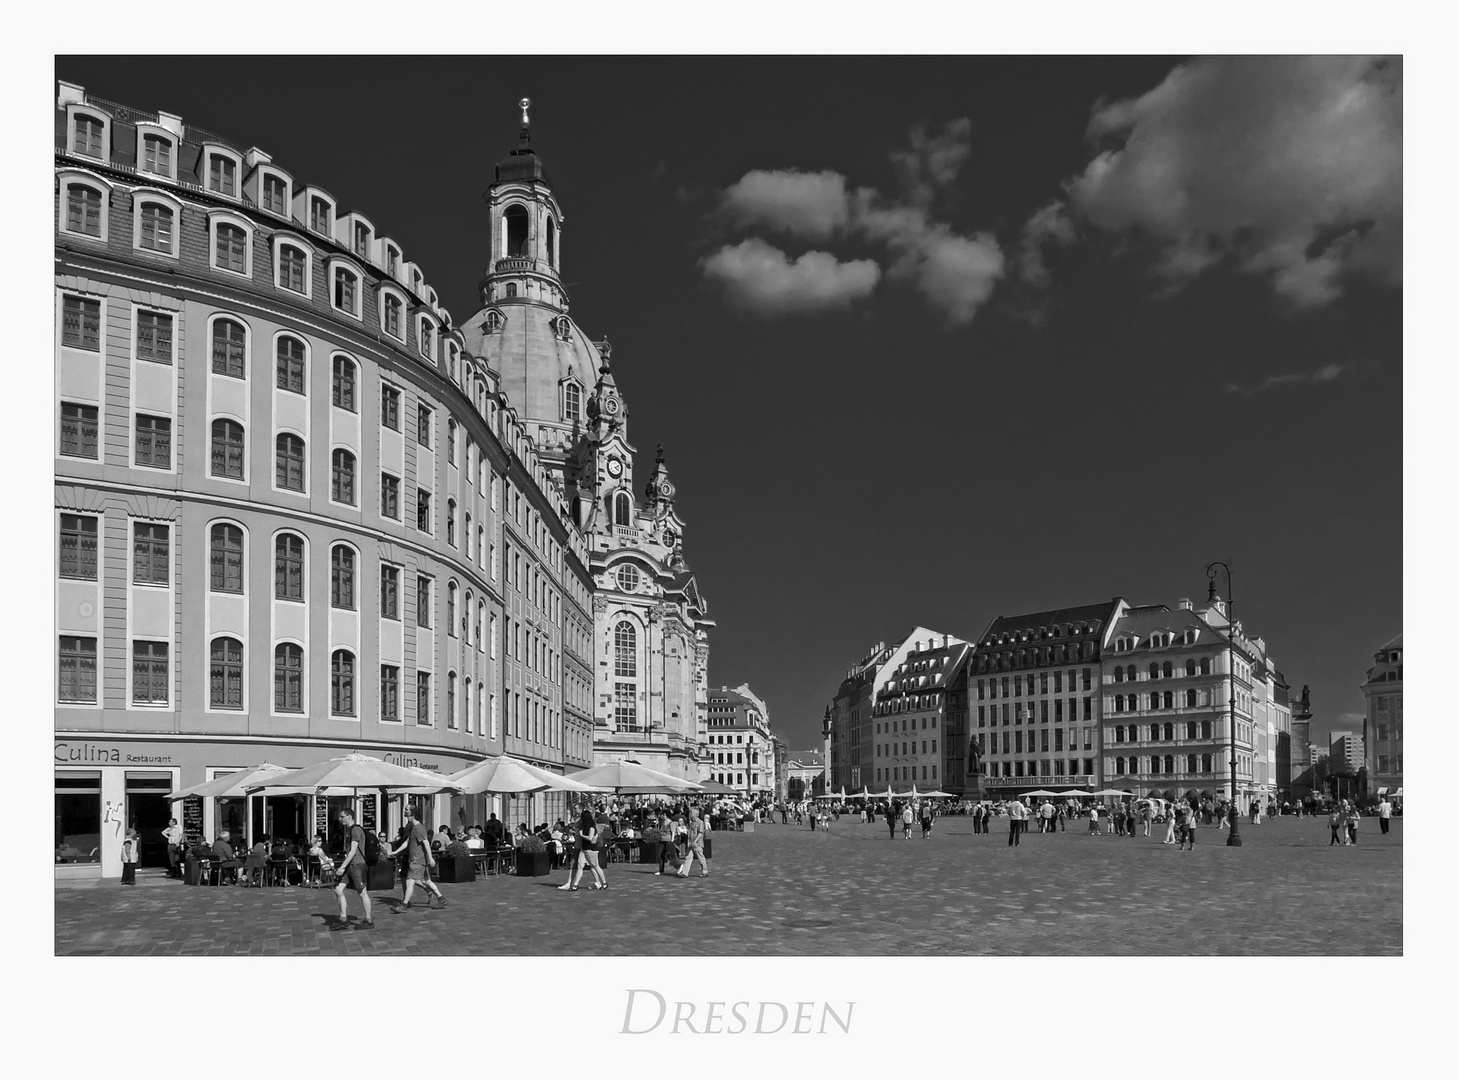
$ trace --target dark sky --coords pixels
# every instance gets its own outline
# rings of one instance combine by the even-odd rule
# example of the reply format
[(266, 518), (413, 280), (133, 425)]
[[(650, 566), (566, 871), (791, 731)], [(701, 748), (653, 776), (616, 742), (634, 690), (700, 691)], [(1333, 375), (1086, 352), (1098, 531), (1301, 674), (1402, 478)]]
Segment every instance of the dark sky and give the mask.
[[(1401, 421), (1400, 145), (1401, 70), (1261, 61), (1255, 69), (1175, 58), (583, 59), (59, 58), (56, 74), (110, 101), (176, 113), (243, 146), (258, 145), (298, 179), (319, 184), (399, 241), (459, 321), (472, 312), (487, 256), (483, 191), (517, 134), (516, 98), (531, 96), (533, 137), (564, 211), (563, 263), (575, 320), (592, 336), (608, 335), (642, 470), (661, 440), (687, 522), (686, 553), (719, 626), (711, 637), (710, 682), (753, 686), (791, 747), (819, 746), (819, 718), (847, 668), (877, 640), (897, 640), (918, 624), (974, 639), (994, 616), (1123, 596), (1138, 604), (1204, 597), (1206, 562), (1234, 562), (1236, 615), (1267, 644), (1294, 690), (1309, 682), (1319, 731), (1346, 724), (1373, 651), (1402, 628)], [(756, 169), (776, 176), (828, 172), (875, 191), (881, 208), (920, 209), (921, 230), (877, 234), (868, 217), (816, 238), (771, 197), (729, 214), (724, 191)], [(824, 250), (877, 276), (872, 292), (804, 264), (802, 277), (856, 294), (768, 312), (707, 270), (705, 261), (756, 236), (789, 256)], [(891, 156), (910, 147), (920, 124), (925, 192), (916, 196)], [(1001, 271), (967, 269), (958, 256), (996, 250)], [(1366, 108), (1326, 108), (1354, 86)], [(1048, 206), (1057, 225), (1039, 234), (1028, 222)], [(1037, 236), (1050, 237), (1038, 267), (1027, 253)], [(958, 305), (980, 279), (991, 292)], [(1326, 148), (1361, 155), (1357, 169)]]

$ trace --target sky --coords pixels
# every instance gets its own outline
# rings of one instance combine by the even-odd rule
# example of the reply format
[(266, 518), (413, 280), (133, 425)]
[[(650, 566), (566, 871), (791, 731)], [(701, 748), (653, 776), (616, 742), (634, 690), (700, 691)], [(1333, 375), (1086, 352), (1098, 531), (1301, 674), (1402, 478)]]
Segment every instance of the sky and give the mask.
[(1029, 57), (712, 58), (61, 57), (55, 74), (113, 102), (174, 113), (245, 147), (258, 146), (300, 181), (318, 184), (400, 243), (458, 321), (475, 311), (488, 252), (484, 190), (518, 135), (518, 98), (531, 97), (532, 138), (563, 209), (562, 266), (574, 320), (595, 339), (608, 336), (642, 471), (661, 441), (685, 522), (685, 552), (714, 618), (708, 676), (714, 686), (750, 683), (792, 749), (820, 746), (820, 718), (848, 668), (877, 641), (897, 642), (918, 625), (975, 640), (994, 617), (1123, 597), (1135, 605), (1204, 598), (1207, 562), (1232, 563), (1236, 617), (1261, 637), (1295, 693), (1310, 684), (1316, 737), (1361, 722), (1360, 684), (1377, 648), (1402, 630), (1402, 61), (1353, 58)]

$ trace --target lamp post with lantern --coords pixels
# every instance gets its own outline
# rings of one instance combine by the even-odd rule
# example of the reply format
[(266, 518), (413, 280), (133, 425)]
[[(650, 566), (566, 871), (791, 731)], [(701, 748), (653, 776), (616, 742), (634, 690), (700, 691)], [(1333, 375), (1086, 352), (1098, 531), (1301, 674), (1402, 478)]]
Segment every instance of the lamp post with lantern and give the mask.
[(1226, 582), (1226, 592), (1229, 656), (1228, 664), (1230, 689), (1230, 830), (1226, 846), (1244, 846), (1239, 830), (1240, 815), (1237, 802), (1237, 764), (1235, 664), (1235, 641), (1236, 625), (1233, 618), (1233, 588), (1231, 570), (1228, 562), (1216, 561), (1207, 565), (1206, 570), (1209, 581), (1209, 601), (1213, 604), (1216, 599), (1215, 584), (1216, 568), (1223, 570)]

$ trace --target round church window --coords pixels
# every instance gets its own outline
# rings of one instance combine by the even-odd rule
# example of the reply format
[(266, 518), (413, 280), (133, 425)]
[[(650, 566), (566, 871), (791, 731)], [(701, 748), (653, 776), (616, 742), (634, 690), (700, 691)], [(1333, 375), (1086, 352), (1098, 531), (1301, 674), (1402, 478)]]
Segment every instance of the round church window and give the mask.
[(635, 592), (640, 584), (641, 576), (637, 568), (632, 565), (626, 565), (619, 568), (617, 572), (617, 579), (620, 589), (625, 592)]

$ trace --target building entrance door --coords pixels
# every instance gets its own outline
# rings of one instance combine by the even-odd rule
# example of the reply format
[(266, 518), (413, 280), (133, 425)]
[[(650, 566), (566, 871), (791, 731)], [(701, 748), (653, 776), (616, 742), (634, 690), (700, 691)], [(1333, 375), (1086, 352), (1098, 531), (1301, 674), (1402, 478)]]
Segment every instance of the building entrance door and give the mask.
[(172, 816), (172, 804), (166, 799), (172, 788), (171, 776), (165, 775), (141, 776), (129, 773), (126, 778), (126, 816), (127, 828), (136, 830), (140, 838), (139, 865), (143, 867), (165, 867), (169, 865), (166, 841), (163, 834)]

